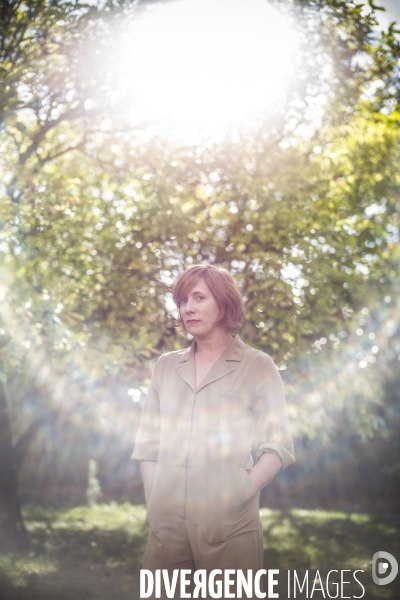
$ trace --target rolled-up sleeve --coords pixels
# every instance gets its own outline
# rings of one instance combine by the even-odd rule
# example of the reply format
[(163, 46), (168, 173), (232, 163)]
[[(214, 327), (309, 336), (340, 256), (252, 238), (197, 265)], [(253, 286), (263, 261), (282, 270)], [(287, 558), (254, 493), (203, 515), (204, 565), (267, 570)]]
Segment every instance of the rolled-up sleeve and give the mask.
[(160, 359), (158, 359), (154, 369), (150, 384), (142, 412), (139, 429), (136, 434), (135, 445), (131, 459), (141, 460), (158, 461), (160, 433), (160, 405), (158, 389), (158, 381), (157, 377), (158, 367)]
[(287, 413), (283, 384), (279, 372), (272, 359), (266, 355), (266, 359), (260, 369), (256, 389), (254, 411), (257, 422), (257, 460), (263, 453), (272, 452), (278, 454), (281, 459), (283, 469), (295, 462), (293, 442), (291, 432), (290, 425)]

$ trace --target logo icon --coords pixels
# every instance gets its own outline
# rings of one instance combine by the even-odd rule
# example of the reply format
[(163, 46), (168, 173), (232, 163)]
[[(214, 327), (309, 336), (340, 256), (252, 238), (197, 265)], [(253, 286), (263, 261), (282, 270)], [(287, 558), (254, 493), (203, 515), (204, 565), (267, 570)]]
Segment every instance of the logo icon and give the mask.
[[(372, 564), (372, 577), (375, 584), (380, 585), (386, 585), (392, 582), (396, 577), (398, 573), (398, 565), (397, 561), (393, 555), (387, 552), (383, 551), (379, 551), (374, 554), (372, 560), (369, 564)], [(388, 572), (389, 563), (391, 568), (391, 571), (387, 576), (383, 577), (381, 576)], [(381, 562), (384, 560), (386, 562)]]

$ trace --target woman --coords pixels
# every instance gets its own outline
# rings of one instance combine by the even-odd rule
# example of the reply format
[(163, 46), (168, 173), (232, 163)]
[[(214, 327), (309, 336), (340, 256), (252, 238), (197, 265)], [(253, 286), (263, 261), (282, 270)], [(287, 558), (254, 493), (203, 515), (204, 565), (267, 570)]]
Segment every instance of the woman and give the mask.
[[(163, 354), (156, 363), (137, 436), (133, 457), (139, 460), (144, 483), (147, 507), (146, 522), (151, 531), (142, 568), (151, 570), (166, 569), (171, 572), (175, 569), (223, 569), (259, 570), (263, 565), (262, 531), (258, 508), (259, 492), (283, 468), (294, 462), (292, 437), (286, 411), (283, 387), (278, 370), (268, 355), (243, 343), (239, 336), (230, 333), (240, 328), (244, 313), (242, 299), (233, 277), (228, 271), (213, 265), (196, 265), (190, 267), (178, 277), (173, 290), (174, 301), (179, 309), (178, 326), (194, 337), (189, 349)], [(253, 467), (252, 446), (258, 462)]]

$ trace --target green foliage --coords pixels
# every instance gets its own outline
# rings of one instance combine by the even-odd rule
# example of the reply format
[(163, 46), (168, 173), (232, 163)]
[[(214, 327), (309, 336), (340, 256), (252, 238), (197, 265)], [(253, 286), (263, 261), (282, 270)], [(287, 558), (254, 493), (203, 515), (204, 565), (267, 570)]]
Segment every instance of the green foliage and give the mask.
[[(101, 44), (103, 53), (110, 50), (111, 30), (97, 7), (77, 9), (74, 2), (52, 6), (50, 16), (38, 6), (26, 15), (11, 14), (5, 56), (11, 54), (20, 17), (26, 37), (33, 26), (42, 32), (26, 52), (20, 43), (18, 59), (24, 66), (24, 84), (30, 90), (8, 117), (4, 142), (8, 158), (5, 169), (9, 195), (3, 196), (3, 239), (7, 240), (9, 268), (15, 274), (18, 293), (29, 297), (50, 294), (53, 307), (59, 306), (60, 317), (67, 329), (82, 337), (86, 328), (94, 346), (111, 343), (122, 344), (141, 368), (142, 359), (176, 345), (172, 319), (165, 304), (165, 294), (176, 271), (194, 260), (217, 261), (237, 273), (247, 301), (248, 315), (245, 337), (281, 360), (342, 321), (344, 305), (359, 306), (359, 292), (367, 276), (375, 277), (387, 253), (387, 227), (396, 227), (396, 195), (398, 191), (398, 114), (382, 115), (383, 101), (363, 102), (362, 95), (379, 77), (373, 66), (377, 50), (395, 59), (399, 50), (393, 32), (377, 35), (375, 13), (363, 15), (360, 7), (341, 2), (308, 2), (299, 15), (298, 27), (313, 40), (303, 47), (307, 88), (296, 90), (294, 104), (278, 124), (265, 123), (261, 131), (229, 136), (223, 143), (186, 147), (155, 139), (144, 145), (133, 132), (105, 131), (104, 119), (116, 114), (109, 92), (112, 83), (100, 64), (91, 62)], [(300, 105), (324, 90), (327, 104), (322, 127), (305, 137), (297, 129), (307, 121), (307, 104)], [(323, 55), (330, 60), (333, 71), (326, 82), (321, 81)], [(96, 96), (96, 109), (85, 110), (85, 102)], [(11, 67), (7, 74), (21, 82), (21, 74)], [(355, 58), (366, 55), (370, 57), (363, 66)], [(391, 76), (395, 66), (386, 65), (385, 73)], [(381, 213), (368, 215), (376, 204)], [(6, 84), (16, 94), (20, 87)]]
[[(399, 40), (394, 25), (384, 32), (377, 29), (377, 7), (336, 0), (276, 2), (294, 21), (301, 42), (290, 92), (280, 102), (273, 117), (251, 130), (230, 131), (222, 141), (174, 142), (167, 134), (151, 136), (144, 123), (138, 128), (124, 118), (129, 109), (120, 77), (121, 48), (114, 42), (135, 15), (138, 3), (111, 1), (93, 6), (73, 0), (55, 2), (31, 1), (2, 3), (0, 18), (2, 33), (0, 80), (1, 164), (0, 208), (1, 306), (1, 379), (8, 386), (15, 437), (24, 433), (27, 395), (35, 397), (29, 418), (72, 414), (76, 408), (94, 416), (93, 429), (102, 430), (98, 416), (101, 393), (84, 395), (95, 387), (112, 396), (114, 383), (137, 388), (148, 383), (151, 363), (162, 352), (177, 349), (187, 342), (176, 335), (169, 292), (174, 278), (185, 266), (200, 261), (216, 262), (232, 270), (242, 287), (248, 314), (242, 335), (245, 341), (270, 353), (281, 366), (317, 350), (317, 340), (344, 331), (354, 336), (359, 310), (390, 291), (399, 260), (398, 237), (400, 204), (399, 149)], [(368, 401), (352, 404), (349, 429), (368, 438), (375, 434), (380, 415)], [(311, 437), (318, 434), (306, 411), (298, 409), (295, 417), (299, 429)], [(331, 422), (343, 411), (343, 397), (332, 397)]]

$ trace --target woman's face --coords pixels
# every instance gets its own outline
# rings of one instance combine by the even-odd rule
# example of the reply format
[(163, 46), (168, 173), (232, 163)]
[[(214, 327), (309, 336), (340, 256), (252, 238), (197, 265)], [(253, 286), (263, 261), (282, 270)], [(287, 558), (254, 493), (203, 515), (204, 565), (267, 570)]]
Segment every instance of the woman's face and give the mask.
[(199, 279), (189, 291), (187, 295), (182, 298), (179, 309), (187, 332), (199, 339), (209, 337), (219, 326), (218, 324), (223, 315), (223, 311), (219, 307), (210, 289), (204, 280)]

